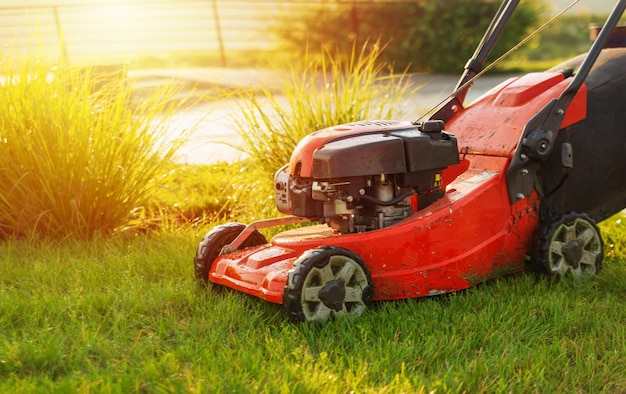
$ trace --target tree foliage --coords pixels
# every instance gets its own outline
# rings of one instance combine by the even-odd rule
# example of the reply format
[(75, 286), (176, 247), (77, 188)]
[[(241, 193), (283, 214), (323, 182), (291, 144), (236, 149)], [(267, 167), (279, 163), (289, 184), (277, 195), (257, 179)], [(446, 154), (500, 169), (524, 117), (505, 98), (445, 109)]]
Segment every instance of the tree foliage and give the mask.
[[(304, 53), (330, 47), (349, 52), (355, 45), (359, 47), (366, 41), (378, 40), (387, 45), (381, 60), (403, 69), (407, 67), (414, 71), (454, 72), (459, 71), (470, 57), (500, 5), (500, 0), (472, 0), (354, 1), (336, 0), (310, 4), (306, 7), (285, 7), (283, 16), (273, 28), (282, 49), (296, 57), (304, 58)], [(542, 16), (543, 4), (540, 0), (528, 0), (519, 6), (494, 50), (494, 56), (501, 54), (518, 42), (538, 24)]]
[(538, 38), (530, 49), (526, 53), (527, 58), (532, 61), (536, 60), (561, 59), (565, 59), (586, 52), (589, 48), (591, 43), (589, 27), (594, 24), (602, 26), (607, 16), (583, 13), (571, 15), (564, 15), (555, 23), (549, 26)]

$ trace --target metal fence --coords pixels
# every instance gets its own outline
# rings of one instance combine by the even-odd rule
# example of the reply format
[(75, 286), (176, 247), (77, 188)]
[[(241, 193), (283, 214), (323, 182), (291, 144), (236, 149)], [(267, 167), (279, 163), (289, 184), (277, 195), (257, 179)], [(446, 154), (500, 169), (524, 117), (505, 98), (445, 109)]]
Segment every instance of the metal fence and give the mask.
[(267, 33), (268, 26), (279, 13), (290, 7), (304, 7), (308, 2), (269, 0), (138, 0), (132, 2), (117, 0), (59, 0), (57, 5), (42, 5), (42, 0), (33, 0), (35, 5), (9, 6), (0, 7), (0, 43), (4, 51), (30, 52), (37, 51), (56, 54), (69, 62), (94, 58), (121, 58), (172, 52), (220, 52), (223, 65), (229, 52), (273, 48), (272, 40)]

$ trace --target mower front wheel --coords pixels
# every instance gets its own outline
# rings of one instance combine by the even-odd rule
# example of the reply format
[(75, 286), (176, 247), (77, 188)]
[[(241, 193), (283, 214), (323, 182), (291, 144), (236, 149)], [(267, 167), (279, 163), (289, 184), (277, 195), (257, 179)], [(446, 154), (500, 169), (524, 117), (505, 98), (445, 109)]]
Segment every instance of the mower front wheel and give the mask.
[[(203, 240), (199, 243), (194, 261), (194, 265), (195, 275), (199, 282), (205, 286), (208, 282), (208, 276), (214, 260), (222, 254), (224, 247), (230, 244), (238, 235), (242, 233), (246, 226), (240, 223), (233, 222), (221, 225), (215, 227), (204, 236)], [(255, 230), (243, 243), (240, 248), (250, 247), (267, 244), (267, 240), (264, 235)]]
[(352, 315), (360, 316), (366, 308), (371, 307), (373, 290), (371, 275), (362, 260), (355, 253), (343, 248), (327, 246), (308, 250), (295, 261), (293, 269), (289, 272), (287, 284), (284, 291), (283, 303), (291, 321), (326, 322), (331, 316)]
[(558, 215), (538, 227), (533, 244), (530, 259), (531, 269), (547, 276), (559, 278), (570, 275), (579, 280), (583, 280), (600, 272), (603, 256), (603, 242), (599, 230), (594, 221), (585, 214), (571, 212)]

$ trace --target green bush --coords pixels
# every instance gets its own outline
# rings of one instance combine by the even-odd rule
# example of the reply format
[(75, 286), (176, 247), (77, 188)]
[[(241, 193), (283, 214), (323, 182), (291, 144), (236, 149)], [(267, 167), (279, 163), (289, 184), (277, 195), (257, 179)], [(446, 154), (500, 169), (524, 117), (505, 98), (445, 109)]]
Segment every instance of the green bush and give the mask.
[(551, 25), (546, 28), (538, 38), (531, 44), (533, 45), (524, 52), (528, 60), (537, 61), (555, 59), (566, 59), (585, 52), (589, 49), (591, 43), (589, 29), (590, 23), (597, 23), (601, 25), (604, 21), (606, 17), (597, 15), (585, 14), (575, 14), (571, 15), (564, 15)]
[(401, 110), (403, 100), (414, 96), (415, 91), (405, 73), (395, 74), (392, 68), (378, 61), (384, 49), (377, 43), (365, 44), (361, 49), (353, 48), (346, 58), (345, 53), (324, 51), (319, 59), (310, 62), (303, 72), (294, 67), (287, 71), (291, 78), (277, 90), (270, 86), (260, 87), (260, 91), (241, 92), (234, 122), (244, 141), (243, 151), (267, 174), (271, 175), (289, 161), (294, 148), (303, 137), (317, 130), (336, 125), (367, 119), (390, 119)]
[(164, 90), (140, 102), (133, 102), (131, 86), (123, 69), (103, 75), (94, 72), (92, 68), (62, 68), (52, 75), (43, 61), (34, 57), (27, 59), (9, 56), (3, 60), (1, 74), (6, 77), (0, 93), (0, 238), (30, 236), (52, 238), (78, 237), (83, 238), (110, 233), (126, 222), (132, 209), (144, 203), (156, 186), (155, 178), (164, 171), (168, 162), (182, 141), (175, 141), (167, 137), (166, 121), (169, 113), (175, 109), (167, 99), (172, 90)]
[[(459, 72), (468, 60), (499, 6), (501, 1), (451, 0), (432, 1), (420, 0), (401, 2), (324, 2), (303, 8), (299, 13), (286, 5), (284, 14), (271, 31), (278, 37), (281, 48), (296, 58), (303, 57), (307, 48), (337, 47), (341, 51), (348, 51), (353, 45), (360, 46), (368, 40), (377, 39), (387, 44), (387, 49), (380, 60), (392, 64), (401, 70), (408, 66), (414, 71)], [(528, 34), (540, 21), (544, 7), (540, 0), (528, 0), (519, 6), (494, 51), (494, 55), (502, 54)]]

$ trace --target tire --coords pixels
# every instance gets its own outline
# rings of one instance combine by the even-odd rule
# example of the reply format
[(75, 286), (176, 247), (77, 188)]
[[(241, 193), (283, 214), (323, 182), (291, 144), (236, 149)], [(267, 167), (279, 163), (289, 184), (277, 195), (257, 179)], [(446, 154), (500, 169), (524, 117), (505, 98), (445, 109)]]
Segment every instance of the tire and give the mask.
[(552, 278), (561, 278), (567, 276), (572, 276), (576, 279), (583, 280), (598, 274), (601, 270), (603, 257), (603, 241), (599, 230), (594, 221), (587, 214), (577, 213), (565, 213), (556, 216), (539, 226), (536, 232), (530, 257), (530, 269)]
[[(209, 280), (208, 276), (215, 259), (222, 254), (223, 248), (228, 245), (244, 230), (246, 226), (240, 223), (233, 222), (214, 227), (211, 231), (206, 234), (198, 246), (196, 255), (194, 259), (194, 264), (195, 276), (201, 284), (206, 285)], [(244, 248), (267, 244), (267, 238), (257, 231), (254, 231), (243, 243), (240, 248)]]
[(360, 258), (349, 250), (337, 247), (326, 246), (306, 251), (296, 260), (293, 268), (289, 271), (287, 284), (284, 291), (283, 300), (284, 306), (290, 319), (296, 322), (326, 322), (329, 318), (345, 315), (354, 315), (359, 316), (372, 305), (373, 286), (370, 272)]

